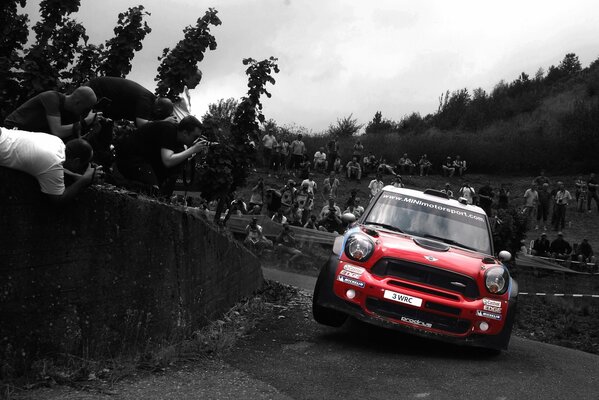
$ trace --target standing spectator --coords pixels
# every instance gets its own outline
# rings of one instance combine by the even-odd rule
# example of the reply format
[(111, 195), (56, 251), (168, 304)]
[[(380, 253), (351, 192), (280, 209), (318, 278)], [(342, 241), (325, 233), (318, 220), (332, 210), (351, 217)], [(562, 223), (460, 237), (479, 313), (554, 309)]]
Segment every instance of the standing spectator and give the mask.
[(563, 182), (559, 181), (558, 183), (558, 189), (555, 195), (554, 200), (555, 213), (556, 217), (554, 228), (556, 230), (562, 230), (565, 228), (566, 212), (567, 207), (569, 203), (572, 199), (572, 197), (568, 190), (565, 189)]
[[(538, 203), (539, 199), (537, 188), (537, 185), (533, 183), (531, 187), (526, 190), (523, 196), (525, 201), (524, 205), (523, 212), (526, 218), (526, 226), (528, 230), (531, 217)], [(538, 229), (538, 225), (537, 227), (534, 229)]]
[(544, 257), (548, 257), (550, 250), (550, 243), (545, 232), (542, 232), (540, 237), (533, 241), (533, 244), (531, 250), (531, 254), (535, 256)]
[(445, 162), (442, 166), (443, 176), (449, 177), (453, 177), (455, 170), (454, 164), (452, 161), (450, 156), (448, 156)]
[(370, 191), (370, 199), (374, 198), (382, 189), (384, 187), (384, 183), (383, 183), (381, 174), (377, 173), (375, 177), (369, 184), (368, 188)]
[(281, 207), (286, 214), (291, 206), (295, 201), (295, 196), (296, 192), (295, 183), (292, 179), (289, 179), (286, 185), (280, 189), (281, 197)]
[(259, 255), (267, 248), (272, 248), (273, 245), (271, 241), (264, 236), (262, 227), (257, 223), (257, 217), (252, 217), (251, 222), (247, 225), (245, 229), (246, 233), (246, 237), (244, 243), (249, 249)]
[(301, 220), (304, 224), (311, 213), (313, 209), (314, 199), (314, 190), (310, 190), (310, 187), (308, 183), (308, 180), (304, 180), (301, 185), (299, 190), (296, 196), (296, 201), (299, 205), (302, 210), (302, 215)]
[(348, 180), (356, 179), (359, 184), (361, 180), (362, 172), (361, 167), (356, 156), (353, 156), (351, 161), (348, 162), (346, 166), (346, 171)]
[(552, 196), (550, 188), (548, 183), (544, 183), (541, 188), (538, 192), (538, 199), (536, 221), (536, 225), (535, 229), (539, 229), (539, 225), (542, 219), (543, 223), (543, 230), (547, 230), (547, 221), (549, 213), (551, 201)]
[(498, 208), (501, 209), (508, 209), (509, 205), (509, 203), (510, 191), (508, 187), (505, 183), (501, 183), (498, 195)]
[(284, 139), (281, 145), (280, 152), (280, 167), (281, 165), (283, 171), (287, 171), (290, 167), (291, 160), (290, 153), (290, 144), (288, 140)]
[(428, 160), (427, 155), (428, 154), (423, 154), (420, 159), (418, 163), (419, 165), (420, 176), (428, 176), (429, 172), (432, 167), (432, 163)]
[(571, 245), (563, 238), (563, 232), (558, 232), (556, 239), (551, 242), (550, 247), (550, 252), (553, 259), (563, 260), (567, 261), (570, 259), (570, 255), (572, 251)]
[(494, 193), (489, 181), (487, 181), (484, 186), (480, 187), (478, 191), (478, 198), (479, 206), (486, 212), (487, 216), (492, 217), (492, 208)]
[(314, 170), (317, 171), (324, 172), (326, 171), (327, 161), (327, 155), (324, 151), (324, 147), (320, 147), (318, 151), (314, 154), (313, 160), (314, 164)]
[(332, 171), (334, 170), (334, 164), (339, 152), (339, 147), (337, 138), (333, 138), (327, 143), (328, 161), (328, 166), (327, 171), (331, 172)]
[(364, 147), (361, 143), (362, 142), (358, 139), (353, 146), (352, 157), (356, 157), (356, 158), (359, 163), (362, 162)]
[(576, 179), (575, 184), (576, 189), (575, 192), (576, 206), (576, 210), (581, 213), (585, 211), (586, 204), (588, 195), (588, 189), (587, 182), (580, 176)]
[[(283, 165), (282, 160), (281, 150), (282, 146), (279, 142), (273, 146), (273, 148), (271, 156), (271, 167), (276, 174)], [(278, 175), (274, 175), (277, 176), (278, 178)]]
[(400, 171), (401, 174), (408, 174), (412, 175), (414, 172), (415, 165), (410, 158), (409, 158), (407, 153), (404, 153), (402, 157), (399, 160), (398, 164)]
[(587, 209), (589, 213), (591, 212), (592, 200), (596, 200), (595, 201), (597, 208), (598, 213), (599, 211), (599, 198), (598, 191), (599, 183), (596, 178), (594, 173), (590, 173), (589, 179), (587, 181), (588, 192), (587, 203)]
[(340, 183), (336, 176), (335, 172), (331, 170), (329, 177), (325, 178), (323, 185), (323, 194), (325, 199), (330, 197), (337, 198), (338, 190)]
[(451, 186), (449, 182), (447, 182), (444, 187), (444, 188), (440, 191), (446, 194), (449, 198), (453, 198), (454, 197), (453, 192), (451, 189)]
[(226, 224), (232, 215), (243, 215), (248, 214), (247, 206), (241, 197), (237, 197), (231, 202), (223, 220), (223, 225), (227, 225)]
[(532, 183), (536, 184), (538, 186), (536, 187), (540, 187), (545, 183), (547, 183), (549, 186), (551, 183), (548, 177), (546, 177), (545, 173), (545, 169), (543, 169), (540, 171), (540, 175), (534, 178)]
[(304, 155), (303, 160), (300, 164), (300, 170), (298, 176), (301, 180), (306, 179), (310, 176), (311, 172), (312, 163), (309, 159), (307, 155)]
[(54, 135), (62, 139), (75, 138), (79, 137), (81, 133), (81, 119), (85, 118), (86, 122), (91, 123), (95, 116), (90, 110), (97, 100), (96, 95), (92, 89), (86, 86), (81, 86), (68, 95), (52, 90), (43, 92), (28, 100), (6, 117), (3, 125), (7, 128), (14, 128), (24, 132), (42, 132)]
[(302, 181), (301, 186), (302, 187), (306, 186), (307, 188), (307, 192), (313, 195), (316, 192), (317, 188), (317, 183), (314, 181), (312, 173), (307, 178)]
[(253, 211), (257, 205), (259, 210), (261, 210), (263, 206), (264, 200), (264, 187), (263, 178), (259, 177), (256, 185), (252, 188), (251, 193), (249, 204), (249, 209)]
[(304, 155), (306, 152), (306, 148), (304, 143), (302, 139), (303, 138), (302, 134), (298, 134), (296, 139), (292, 142), (290, 146), (291, 162), (291, 169), (295, 170), (299, 170), (304, 159)]
[(290, 223), (283, 223), (283, 228), (275, 240), (277, 250), (282, 253), (292, 255), (287, 262), (287, 265), (295, 261), (302, 256), (302, 252), (296, 248), (296, 242), (295, 237), (293, 233), (290, 228)]
[(460, 155), (456, 155), (456, 156), (453, 162), (453, 166), (457, 172), (458, 176), (462, 177), (465, 172), (467, 169), (466, 161), (461, 159)]
[(287, 217), (287, 222), (292, 225), (301, 227), (302, 225), (303, 211), (304, 211), (302, 207), (301, 208), (299, 202), (295, 201), (289, 211)]
[(273, 152), (275, 147), (278, 143), (272, 131), (268, 130), (262, 139), (263, 151), (264, 162), (264, 166), (270, 169), (273, 169)]
[(470, 183), (466, 180), (465, 179), (461, 187), (458, 191), (458, 197), (462, 197), (466, 200), (468, 204), (473, 204), (474, 202), (475, 196), (476, 194), (474, 188), (469, 184)]

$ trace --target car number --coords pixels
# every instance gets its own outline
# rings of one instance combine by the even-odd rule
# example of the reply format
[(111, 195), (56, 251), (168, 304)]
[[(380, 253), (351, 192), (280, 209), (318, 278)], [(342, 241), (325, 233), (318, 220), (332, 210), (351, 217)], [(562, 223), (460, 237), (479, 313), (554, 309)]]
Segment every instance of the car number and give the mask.
[(385, 290), (384, 293), (384, 298), (398, 302), (418, 307), (421, 307), (422, 303), (422, 299), (415, 297), (396, 292)]

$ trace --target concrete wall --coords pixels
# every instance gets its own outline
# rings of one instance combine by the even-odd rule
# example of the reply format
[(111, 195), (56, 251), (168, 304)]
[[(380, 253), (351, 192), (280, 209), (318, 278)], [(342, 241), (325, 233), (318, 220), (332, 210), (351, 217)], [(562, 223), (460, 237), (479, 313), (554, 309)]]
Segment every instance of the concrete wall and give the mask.
[(97, 187), (88, 188), (72, 205), (61, 209), (46, 204), (35, 180), (25, 174), (0, 167), (0, 367), (21, 368), (43, 353), (52, 351), (90, 356), (105, 356), (191, 332), (257, 289), (263, 280), (259, 262), (252, 254), (204, 219), (178, 208), (147, 199), (133, 197), (122, 191)]

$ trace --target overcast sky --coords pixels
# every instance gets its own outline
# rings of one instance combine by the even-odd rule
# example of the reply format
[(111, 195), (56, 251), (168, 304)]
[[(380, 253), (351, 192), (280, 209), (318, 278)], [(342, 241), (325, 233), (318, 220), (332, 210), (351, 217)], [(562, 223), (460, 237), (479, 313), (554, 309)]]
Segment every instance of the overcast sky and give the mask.
[[(511, 82), (523, 71), (533, 77), (540, 66), (546, 71), (550, 65), (558, 65), (566, 53), (575, 52), (584, 67), (599, 57), (599, 2), (591, 0), (550, 1), (410, 0), (232, 0), (207, 2), (199, 0), (82, 0), (81, 10), (73, 16), (85, 26), (92, 43), (99, 44), (112, 37), (118, 13), (141, 4), (152, 14), (145, 19), (152, 29), (133, 61), (133, 71), (127, 76), (154, 91), (158, 57), (165, 47), (173, 47), (183, 36), (183, 28), (196, 22), (210, 6), (216, 9), (223, 25), (210, 29), (218, 44), (217, 50), (207, 52), (199, 66), (203, 73), (202, 83), (192, 92), (192, 111), (201, 118), (209, 104), (231, 97), (239, 99), (247, 92), (247, 81), (241, 59), (249, 57), (260, 60), (273, 56), (278, 58), (280, 73), (275, 75), (276, 84), (267, 88), (274, 97), (263, 100), (265, 117), (274, 119), (279, 125), (298, 124), (318, 133), (339, 119), (353, 114), (359, 123), (367, 123), (378, 110), (387, 118), (398, 121), (412, 112), (419, 112), (422, 116), (436, 111), (441, 93), (450, 90), (483, 88), (488, 92), (502, 79)], [(37, 18), (39, 1), (29, 0), (25, 10), (33, 21)]]

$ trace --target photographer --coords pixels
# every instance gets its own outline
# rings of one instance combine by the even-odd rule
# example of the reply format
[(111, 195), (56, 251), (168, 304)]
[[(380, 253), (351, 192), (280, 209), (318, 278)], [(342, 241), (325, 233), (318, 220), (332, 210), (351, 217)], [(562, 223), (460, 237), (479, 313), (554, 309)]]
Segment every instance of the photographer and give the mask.
[(341, 233), (342, 229), (341, 210), (335, 203), (334, 197), (329, 197), (328, 205), (326, 205), (323, 207), (319, 216), (318, 229), (322, 231), (335, 232)]
[(257, 207), (261, 210), (263, 206), (264, 202), (264, 185), (263, 178), (259, 177), (256, 185), (252, 189), (250, 198), (248, 206), (249, 206), (249, 210), (253, 210)]

